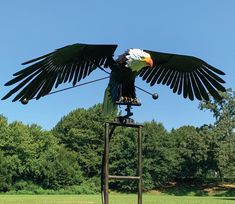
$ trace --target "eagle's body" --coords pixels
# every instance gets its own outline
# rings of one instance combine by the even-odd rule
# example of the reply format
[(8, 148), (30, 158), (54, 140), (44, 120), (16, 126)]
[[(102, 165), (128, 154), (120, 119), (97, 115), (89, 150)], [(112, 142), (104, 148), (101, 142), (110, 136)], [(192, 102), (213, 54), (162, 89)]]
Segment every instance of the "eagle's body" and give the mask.
[(139, 103), (135, 91), (135, 80), (138, 75), (151, 86), (162, 83), (170, 87), (174, 93), (182, 94), (185, 98), (203, 100), (209, 100), (208, 92), (217, 100), (222, 99), (218, 92), (226, 90), (221, 84), (226, 82), (217, 75), (224, 75), (224, 72), (208, 64), (204, 61), (198, 58), (190, 56), (164, 53), (138, 49), (130, 49), (116, 59), (113, 58), (117, 45), (102, 45), (74, 44), (58, 49), (53, 52), (27, 62), (22, 64), (33, 64), (14, 74), (15, 78), (6, 83), (7, 86), (17, 83), (16, 87), (1, 99), (6, 99), (15, 93), (19, 91), (13, 100), (24, 102), (34, 98), (38, 99), (43, 96), (49, 94), (52, 89), (58, 87), (61, 83), (70, 82), (74, 85), (87, 76), (97, 68), (103, 69), (110, 68), (110, 80), (105, 92), (104, 103), (104, 113), (110, 113), (116, 107), (115, 103)]
[(150, 65), (145, 62), (144, 61), (142, 65), (139, 61), (135, 61), (133, 57), (134, 56), (130, 56), (130, 53), (137, 53), (136, 58), (140, 58), (141, 54), (143, 55), (143, 51), (142, 51), (138, 49), (131, 49), (127, 51), (122, 55), (121, 55), (115, 60), (113, 64), (110, 65), (111, 72), (109, 84), (108, 88), (112, 89), (111, 90), (111, 96), (113, 101), (117, 101), (126, 99), (126, 103), (129, 100), (134, 100), (136, 99), (135, 88), (135, 79), (138, 74), (139, 70), (141, 70), (144, 66), (148, 66)]
[(137, 75), (137, 72), (132, 70), (131, 68), (127, 66), (127, 63), (126, 54), (122, 55), (116, 60), (114, 62), (110, 67), (111, 70), (109, 83), (105, 91), (103, 106), (104, 108), (104, 113), (108, 113), (112, 110), (115, 109), (115, 104), (118, 103), (138, 103), (138, 101), (136, 97), (135, 88), (135, 79)]

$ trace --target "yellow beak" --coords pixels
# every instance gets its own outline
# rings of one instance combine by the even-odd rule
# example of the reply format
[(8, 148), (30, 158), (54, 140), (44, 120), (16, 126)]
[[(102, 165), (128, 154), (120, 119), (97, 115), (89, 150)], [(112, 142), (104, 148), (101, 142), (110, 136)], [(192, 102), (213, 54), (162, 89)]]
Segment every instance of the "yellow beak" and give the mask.
[(153, 61), (151, 57), (147, 57), (143, 60), (150, 66), (151, 69), (153, 66)]

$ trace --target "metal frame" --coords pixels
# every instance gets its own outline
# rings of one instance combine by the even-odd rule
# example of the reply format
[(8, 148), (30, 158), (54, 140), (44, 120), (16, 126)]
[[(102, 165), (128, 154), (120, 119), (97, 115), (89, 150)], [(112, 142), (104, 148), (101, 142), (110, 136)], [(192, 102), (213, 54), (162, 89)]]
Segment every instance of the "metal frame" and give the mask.
[[(140, 124), (136, 124), (131, 120), (118, 120), (114, 122), (106, 122), (105, 125), (105, 143), (104, 158), (103, 169), (104, 175), (103, 196), (103, 203), (105, 204), (109, 204), (109, 197), (108, 193), (109, 187), (109, 180), (112, 179), (120, 179), (137, 180), (138, 182), (138, 204), (142, 204), (142, 127), (144, 127)], [(109, 156), (110, 146), (109, 142), (112, 135), (114, 131), (117, 126), (128, 127), (133, 128), (137, 128), (138, 130), (138, 175), (136, 176), (127, 176), (109, 175)]]

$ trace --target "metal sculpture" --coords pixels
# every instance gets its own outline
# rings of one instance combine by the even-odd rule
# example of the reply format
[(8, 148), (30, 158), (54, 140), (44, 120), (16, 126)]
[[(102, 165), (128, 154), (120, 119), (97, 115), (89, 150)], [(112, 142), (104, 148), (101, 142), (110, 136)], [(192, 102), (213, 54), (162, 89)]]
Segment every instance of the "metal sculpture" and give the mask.
[(170, 87), (174, 93), (182, 94), (185, 98), (203, 100), (209, 100), (208, 92), (217, 100), (221, 99), (219, 91), (225, 92), (225, 88), (221, 85), (226, 82), (218, 76), (225, 73), (200, 59), (192, 56), (173, 54), (137, 49), (129, 49), (123, 54), (116, 59), (112, 57), (118, 45), (102, 45), (80, 44), (73, 44), (58, 49), (50, 53), (23, 63), (23, 65), (31, 65), (14, 74), (14, 78), (5, 84), (6, 86), (17, 85), (1, 99), (6, 99), (16, 94), (12, 101), (20, 101), (25, 104), (30, 100), (34, 98), (38, 99), (43, 96), (47, 95), (51, 92), (53, 88), (57, 88), (61, 83), (71, 82), (74, 86), (82, 79), (86, 77), (92, 72), (98, 68), (106, 72), (107, 68), (111, 70), (109, 83), (104, 96), (104, 113), (108, 114), (118, 107), (116, 103), (126, 103), (139, 104), (135, 91), (135, 79), (138, 75), (151, 86), (161, 83)]
[[(1, 99), (4, 100), (16, 94), (12, 101), (20, 101), (26, 105), (30, 99), (38, 99), (49, 94), (56, 93), (57, 91), (51, 91), (62, 83), (71, 82), (75, 88), (78, 82), (89, 75), (92, 72), (98, 68), (105, 72), (110, 74), (110, 78), (108, 86), (105, 91), (103, 106), (103, 113), (108, 114), (115, 110), (118, 105), (126, 105), (127, 114), (119, 117), (113, 122), (105, 122), (105, 147), (104, 151), (102, 180), (103, 202), (108, 204), (108, 183), (109, 179), (131, 179), (138, 180), (138, 204), (142, 204), (142, 173), (141, 160), (142, 154), (141, 145), (141, 135), (142, 125), (135, 124), (134, 120), (129, 117), (133, 115), (131, 111), (131, 106), (141, 106), (140, 100), (136, 97), (135, 87), (145, 92), (150, 93), (134, 85), (137, 75), (152, 86), (156, 84), (161, 84), (169, 86), (175, 93), (182, 94), (184, 98), (203, 100), (209, 100), (208, 92), (217, 100), (222, 99), (219, 93), (226, 91), (222, 84), (226, 82), (218, 75), (224, 75), (224, 72), (210, 65), (201, 59), (191, 56), (158, 52), (154, 51), (137, 49), (129, 49), (116, 59), (112, 58), (118, 45), (102, 45), (80, 44), (77, 43), (60, 48), (50, 53), (23, 63), (23, 65), (32, 64), (13, 75), (15, 77), (4, 85), (8, 86), (16, 84), (16, 86)], [(138, 128), (138, 176), (119, 176), (109, 175), (108, 160), (109, 162), (109, 141), (113, 132), (117, 126)], [(158, 98), (158, 94), (151, 94), (154, 100)], [(110, 73), (105, 70), (110, 67)], [(88, 83), (104, 79), (102, 78)]]

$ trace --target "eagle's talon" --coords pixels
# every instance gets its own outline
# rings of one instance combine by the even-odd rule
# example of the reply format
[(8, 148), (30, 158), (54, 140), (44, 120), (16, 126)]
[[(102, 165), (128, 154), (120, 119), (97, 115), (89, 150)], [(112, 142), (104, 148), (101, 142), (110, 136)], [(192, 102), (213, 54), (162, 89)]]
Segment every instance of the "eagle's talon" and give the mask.
[(125, 103), (136, 104), (140, 104), (140, 103), (139, 99), (125, 96), (121, 96), (117, 102), (120, 103)]

